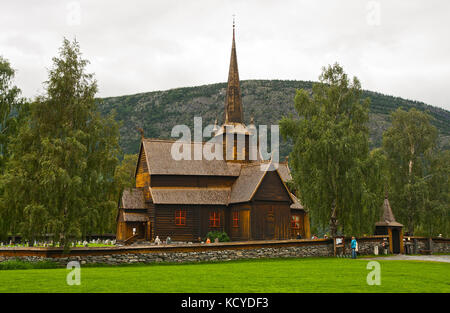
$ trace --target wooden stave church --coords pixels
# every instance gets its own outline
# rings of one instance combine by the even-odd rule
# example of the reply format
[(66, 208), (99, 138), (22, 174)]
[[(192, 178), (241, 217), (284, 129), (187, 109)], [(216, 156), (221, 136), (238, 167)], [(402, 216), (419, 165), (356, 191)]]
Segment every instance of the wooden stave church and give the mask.
[[(297, 238), (299, 233), (303, 238), (310, 238), (309, 214), (295, 196), (289, 190), (286, 183), (292, 179), (287, 162), (278, 163), (275, 170), (268, 170), (274, 165), (258, 156), (256, 161), (249, 158), (251, 141), (249, 130), (255, 127), (252, 121), (248, 127), (243, 123), (243, 109), (240, 89), (235, 42), (235, 29), (233, 24), (233, 35), (225, 110), (225, 122), (220, 128), (214, 127), (215, 137), (223, 141), (225, 147), (226, 136), (231, 132), (234, 139), (232, 159), (214, 160), (174, 160), (171, 155), (171, 147), (175, 140), (163, 140), (142, 138), (135, 175), (137, 187), (124, 190), (119, 202), (116, 239), (120, 242), (130, 243), (136, 240), (152, 241), (158, 236), (163, 240), (168, 236), (175, 241), (197, 241), (204, 238), (209, 231), (225, 231), (233, 241), (286, 239)], [(242, 152), (237, 152), (237, 135), (245, 135), (245, 147)], [(204, 145), (209, 143), (195, 142), (191, 144), (191, 151), (195, 150), (195, 145)], [(265, 170), (261, 170), (261, 165), (266, 165)]]

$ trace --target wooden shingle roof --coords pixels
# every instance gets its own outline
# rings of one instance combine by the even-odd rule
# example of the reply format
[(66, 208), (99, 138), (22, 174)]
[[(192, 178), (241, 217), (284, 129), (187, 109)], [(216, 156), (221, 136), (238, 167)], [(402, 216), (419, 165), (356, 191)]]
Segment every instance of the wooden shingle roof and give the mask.
[(147, 222), (149, 219), (149, 217), (147, 213), (128, 213), (124, 212), (123, 215), (125, 223), (126, 222)]
[(292, 179), (291, 173), (289, 168), (287, 162), (283, 162), (285, 163), (279, 163), (278, 166), (278, 172), (283, 181), (286, 182), (291, 181)]
[[(175, 140), (143, 139), (142, 143), (150, 175), (181, 175), (204, 176), (225, 176), (237, 178), (232, 187), (214, 188), (188, 188), (184, 187), (168, 188), (154, 187), (150, 189), (152, 201), (156, 204), (196, 204), (227, 205), (231, 203), (237, 203), (250, 201), (261, 183), (269, 168), (262, 169), (261, 165), (269, 166), (274, 164), (267, 161), (259, 161), (251, 163), (228, 162), (224, 160), (206, 160), (203, 156), (203, 160), (194, 160), (194, 152), (196, 148), (202, 149), (210, 143), (198, 142), (186, 143), (186, 147), (190, 150), (191, 160), (177, 160), (172, 157), (172, 149), (182, 149), (179, 145), (174, 147)], [(138, 194), (123, 194), (124, 209), (139, 205), (131, 203), (142, 203), (141, 207), (145, 207), (142, 191)], [(276, 171), (284, 184), (292, 178), (287, 163), (279, 163)], [(298, 200), (287, 190), (292, 200), (292, 208), (302, 209), (303, 207)]]
[(231, 56), (230, 61), (228, 81), (227, 87), (225, 107), (225, 122), (243, 123), (243, 108), (242, 103), (238, 69), (236, 49), (235, 40), (235, 27), (233, 22), (233, 34)]
[(230, 195), (230, 188), (151, 188), (151, 193), (154, 204), (195, 204), (226, 205), (228, 204)]
[(387, 195), (386, 194), (384, 202), (382, 207), (383, 213), (381, 220), (374, 225), (378, 226), (393, 226), (400, 227), (404, 226), (396, 221), (389, 202)]
[(149, 169), (150, 175), (188, 175), (211, 176), (238, 176), (241, 164), (237, 163), (227, 162), (224, 160), (206, 160), (203, 156), (203, 160), (194, 160), (194, 149), (197, 148), (203, 149), (204, 145), (213, 145), (210, 143), (186, 143), (186, 147), (190, 147), (191, 160), (175, 160), (172, 156), (171, 149), (176, 147), (174, 140), (143, 139), (143, 144)]
[(294, 202), (290, 207), (291, 209), (304, 210), (304, 208), (302, 204), (301, 204), (299, 199), (294, 195), (291, 192), (291, 196), (294, 200)]
[(242, 166), (240, 174), (238, 178), (233, 185), (231, 190), (231, 194), (230, 203), (234, 203), (245, 202), (250, 201), (253, 195), (256, 191), (267, 171), (261, 171), (260, 164), (249, 164), (251, 165)]
[(120, 208), (127, 209), (141, 209), (145, 208), (145, 200), (144, 195), (142, 190), (138, 188), (126, 188), (123, 192), (120, 204)]
[[(278, 167), (278, 172), (280, 176), (285, 183), (292, 180), (292, 176), (287, 162), (283, 162), (285, 163), (280, 163)], [(294, 203), (290, 206), (292, 208), (290, 209), (295, 209), (304, 210), (304, 208), (300, 201), (295, 195), (291, 193), (291, 197), (294, 199)]]
[(284, 185), (290, 197), (294, 204), (299, 203), (298, 199), (296, 199), (292, 193), (290, 193), (285, 184), (286, 182), (284, 178), (288, 178), (288, 176), (280, 174), (280, 168), (284, 168), (282, 170), (285, 175), (286, 172), (285, 165), (278, 164), (276, 170), (273, 163), (265, 162), (260, 162), (258, 163), (248, 164), (242, 166), (240, 174), (238, 178), (233, 185), (231, 191), (230, 203), (246, 202), (251, 200), (253, 196), (256, 192), (260, 185), (266, 174), (270, 170), (275, 170), (278, 174)]

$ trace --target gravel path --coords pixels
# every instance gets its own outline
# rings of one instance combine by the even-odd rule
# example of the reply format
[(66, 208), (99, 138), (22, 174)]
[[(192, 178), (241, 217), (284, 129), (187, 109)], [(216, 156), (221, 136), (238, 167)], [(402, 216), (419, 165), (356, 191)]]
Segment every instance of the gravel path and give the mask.
[(397, 255), (384, 257), (369, 258), (365, 258), (363, 259), (370, 260), (407, 260), (424, 261), (428, 261), (443, 262), (450, 263), (450, 255), (402, 255), (401, 254)]

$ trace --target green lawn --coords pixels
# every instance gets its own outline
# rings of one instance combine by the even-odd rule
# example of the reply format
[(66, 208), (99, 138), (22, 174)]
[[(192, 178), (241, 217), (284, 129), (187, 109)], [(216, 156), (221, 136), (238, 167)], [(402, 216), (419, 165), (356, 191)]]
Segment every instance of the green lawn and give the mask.
[(164, 264), (133, 266), (101, 267), (81, 267), (81, 286), (70, 286), (66, 284), (66, 275), (70, 271), (63, 269), (0, 270), (0, 292), (160, 292), (164, 293), (179, 292), (298, 292), (450, 292), (450, 263), (408, 261), (378, 261), (381, 265), (381, 286), (368, 286), (365, 279), (369, 272), (366, 268), (368, 260), (361, 260), (326, 258), (305, 258), (303, 259), (284, 259), (237, 261), (217, 263), (189, 264), (174, 265)]

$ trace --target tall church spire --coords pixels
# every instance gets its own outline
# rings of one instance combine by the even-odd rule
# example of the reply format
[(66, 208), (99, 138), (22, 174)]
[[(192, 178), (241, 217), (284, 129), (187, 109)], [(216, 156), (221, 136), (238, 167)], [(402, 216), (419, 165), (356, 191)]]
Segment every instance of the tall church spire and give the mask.
[(242, 105), (240, 88), (239, 81), (239, 77), (236, 52), (235, 41), (235, 23), (233, 17), (233, 34), (231, 55), (230, 62), (228, 81), (227, 92), (225, 106), (225, 123), (243, 123), (243, 110)]

